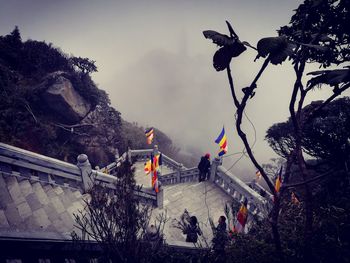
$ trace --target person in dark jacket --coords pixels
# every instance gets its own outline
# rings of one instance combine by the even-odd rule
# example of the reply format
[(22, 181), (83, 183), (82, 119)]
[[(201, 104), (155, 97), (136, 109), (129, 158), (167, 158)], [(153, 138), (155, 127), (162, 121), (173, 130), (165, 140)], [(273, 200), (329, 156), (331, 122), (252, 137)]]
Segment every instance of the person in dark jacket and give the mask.
[(186, 234), (186, 242), (191, 242), (196, 243), (198, 239), (198, 235), (201, 235), (202, 233), (198, 225), (198, 221), (196, 217), (197, 216), (191, 216), (189, 222), (190, 223), (186, 225), (186, 229), (184, 230), (184, 234)]
[(198, 165), (199, 173), (199, 182), (206, 180), (208, 177), (209, 179), (210, 165), (210, 154), (208, 153), (206, 153), (205, 156), (202, 156), (200, 161)]
[(228, 241), (227, 227), (226, 222), (226, 217), (222, 215), (219, 218), (217, 227), (215, 229), (214, 236), (212, 241), (215, 258), (215, 262), (225, 262), (226, 257), (225, 256), (225, 247)]

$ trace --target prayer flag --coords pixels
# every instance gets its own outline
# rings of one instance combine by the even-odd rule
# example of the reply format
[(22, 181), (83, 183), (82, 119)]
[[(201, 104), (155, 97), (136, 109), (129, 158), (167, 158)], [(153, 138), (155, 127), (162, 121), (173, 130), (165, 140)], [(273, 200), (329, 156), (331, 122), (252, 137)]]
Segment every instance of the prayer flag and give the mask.
[(244, 228), (247, 221), (248, 215), (248, 211), (246, 206), (243, 202), (237, 214), (237, 220), (234, 228), (234, 232), (241, 233), (244, 231)]
[(259, 170), (258, 171), (257, 169), (256, 174), (258, 181), (261, 177), (262, 176)]
[(156, 193), (160, 192), (159, 191), (158, 174), (157, 170), (159, 167), (159, 163), (160, 155), (153, 156), (155, 155), (151, 154), (151, 161), (150, 159), (151, 167), (152, 176), (151, 179), (151, 184)]
[(215, 141), (215, 143), (219, 144), (220, 150), (218, 154), (218, 156), (221, 156), (225, 154), (225, 152), (226, 154), (228, 149), (227, 144), (227, 138), (226, 136), (224, 126), (221, 132)]
[(154, 136), (154, 129), (152, 128), (150, 128), (146, 130), (145, 133), (147, 140), (147, 144), (151, 144), (153, 140)]
[(144, 170), (147, 176), (151, 171), (151, 160), (148, 160), (144, 165)]
[(278, 191), (279, 193), (280, 189), (282, 182), (282, 176), (281, 178), (282, 174), (282, 165), (278, 176), (275, 182), (275, 189), (277, 193)]

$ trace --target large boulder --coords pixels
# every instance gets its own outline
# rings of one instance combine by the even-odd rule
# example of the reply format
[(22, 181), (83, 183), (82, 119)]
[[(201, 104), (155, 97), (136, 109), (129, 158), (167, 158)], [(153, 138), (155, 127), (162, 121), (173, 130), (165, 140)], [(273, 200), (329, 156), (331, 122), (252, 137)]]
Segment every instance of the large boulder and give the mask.
[(50, 75), (50, 77), (45, 80), (43, 84), (46, 86), (46, 89), (42, 95), (42, 97), (46, 103), (49, 108), (60, 116), (61, 121), (67, 124), (72, 124), (76, 123), (80, 121), (89, 113), (91, 109), (91, 105), (87, 101), (82, 98), (74, 88), (70, 80), (63, 75), (62, 72), (57, 72)]

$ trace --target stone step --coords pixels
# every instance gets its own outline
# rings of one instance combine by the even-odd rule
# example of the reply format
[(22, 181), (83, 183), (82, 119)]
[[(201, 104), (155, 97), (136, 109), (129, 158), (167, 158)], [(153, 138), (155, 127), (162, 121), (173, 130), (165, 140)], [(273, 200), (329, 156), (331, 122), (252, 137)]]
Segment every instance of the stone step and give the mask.
[(60, 199), (62, 202), (66, 210), (67, 209), (68, 209), (76, 199), (75, 200), (74, 196), (70, 190), (71, 189), (65, 188), (64, 187), (63, 194), (59, 195)]
[(5, 187), (6, 187), (6, 183), (2, 173), (0, 171), (0, 188)]
[(31, 194), (35, 193), (33, 191), (32, 185), (29, 180), (23, 180), (19, 182), (19, 186), (21, 190), (22, 194), (25, 198), (30, 194)]
[(7, 188), (7, 186), (5, 180), (1, 174), (0, 176), (0, 180), (4, 183), (0, 185), (0, 209), (6, 209), (6, 206), (11, 203), (13, 202), (10, 194)]
[(27, 202), (32, 211), (34, 211), (43, 207), (45, 205), (41, 203), (38, 197), (35, 193), (30, 193), (26, 198), (26, 202)]
[(42, 184), (42, 186), (45, 192), (47, 193), (54, 188), (53, 187), (51, 184)]
[(8, 228), (9, 226), (9, 224), (5, 214), (5, 211), (4, 210), (0, 210), (0, 228)]
[(83, 196), (80, 191), (75, 189), (33, 180), (29, 178), (18, 178), (14, 175), (5, 175), (0, 172), (0, 229), (13, 229), (13, 231), (54, 231), (60, 233), (70, 233), (74, 227), (74, 218), (73, 214), (77, 214), (79, 210), (84, 210)]
[(21, 203), (25, 202), (25, 199), (23, 195), (22, 196), (22, 191), (15, 176), (10, 176), (5, 179), (7, 187), (7, 188), (14, 203), (17, 205)]
[(37, 196), (38, 199), (42, 205), (47, 205), (49, 202), (50, 201), (40, 182), (36, 182), (32, 184), (33, 190), (33, 191)]
[(16, 204), (12, 203), (11, 203), (7, 205), (5, 210), (4, 210), (7, 221), (9, 223), (10, 227), (20, 228), (23, 222), (23, 220), (17, 208)]
[(63, 187), (58, 186), (54, 186), (53, 188), (56, 194), (58, 195), (62, 195), (64, 192), (62, 188)]
[(57, 213), (60, 214), (64, 212), (65, 210), (65, 208), (59, 196), (52, 196), (54, 197), (50, 197), (50, 202), (53, 206)]

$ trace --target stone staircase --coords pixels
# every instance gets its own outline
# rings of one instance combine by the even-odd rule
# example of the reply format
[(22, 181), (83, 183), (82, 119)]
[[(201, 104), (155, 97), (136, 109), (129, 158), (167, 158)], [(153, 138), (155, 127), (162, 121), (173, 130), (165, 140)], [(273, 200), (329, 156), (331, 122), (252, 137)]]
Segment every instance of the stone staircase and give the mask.
[(13, 173), (0, 172), (0, 230), (1, 236), (16, 237), (16, 236), (23, 237), (27, 235), (31, 237), (58, 239), (66, 239), (70, 237), (70, 233), (74, 230), (74, 220), (73, 213), (77, 213), (78, 210), (83, 210), (84, 206), (84, 199), (80, 190), (69, 187), (56, 185), (20, 176), (21, 175)]
[[(224, 204), (232, 202), (232, 198), (221, 189), (211, 182), (207, 181), (199, 183), (197, 178), (195, 181), (192, 181), (163, 186), (164, 195), (163, 206), (162, 208), (154, 208), (152, 215), (154, 217), (161, 213), (166, 213), (169, 220), (166, 224), (164, 230), (165, 237), (168, 244), (177, 244), (185, 241), (185, 237), (180, 229), (174, 227), (175, 220), (179, 220), (185, 209), (187, 209), (191, 215), (196, 216), (203, 234), (200, 238), (201, 243), (205, 244), (204, 237), (209, 244), (211, 242), (213, 235), (209, 222), (209, 217), (213, 219), (216, 226), (219, 217), (224, 214)], [(137, 162), (134, 164), (135, 172), (135, 178), (137, 183), (146, 186), (146, 187), (150, 185), (150, 176), (145, 174), (143, 170), (143, 162)], [(171, 169), (163, 168), (162, 176), (165, 176), (169, 173), (173, 172)], [(179, 245), (184, 245), (183, 243)]]

